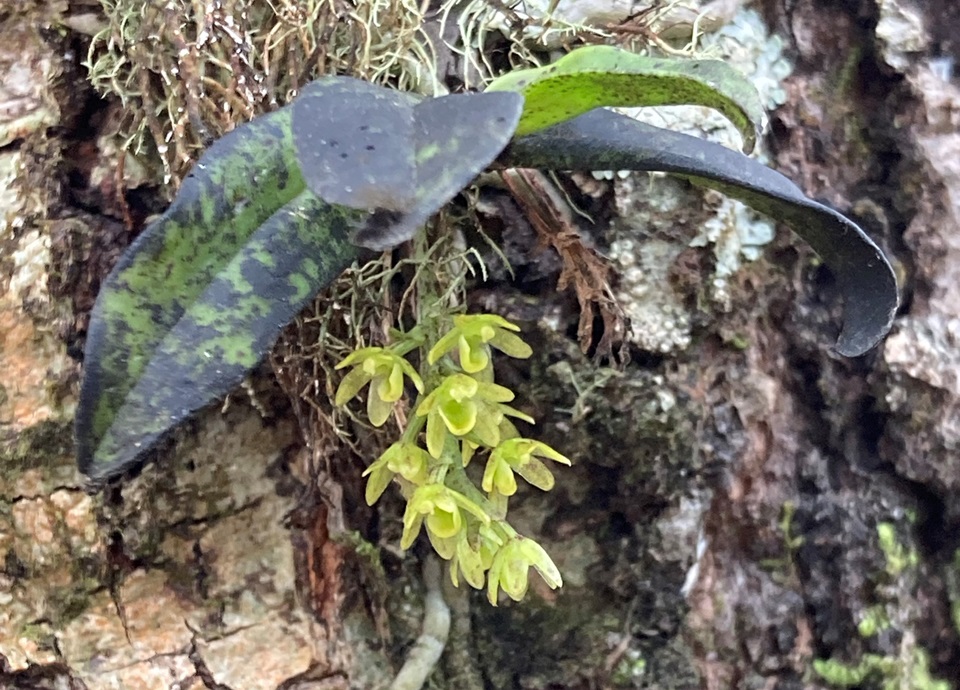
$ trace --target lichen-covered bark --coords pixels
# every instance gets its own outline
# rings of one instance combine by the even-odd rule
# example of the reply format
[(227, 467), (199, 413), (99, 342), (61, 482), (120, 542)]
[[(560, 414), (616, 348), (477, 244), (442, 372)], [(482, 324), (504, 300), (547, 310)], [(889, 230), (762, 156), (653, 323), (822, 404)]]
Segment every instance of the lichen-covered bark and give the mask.
[[(713, 39), (741, 69), (755, 72), (773, 115), (767, 144), (770, 161), (812, 196), (856, 217), (895, 260), (905, 287), (903, 314), (883, 347), (859, 360), (840, 359), (824, 348), (835, 333), (834, 282), (806, 248), (721, 199), (663, 179), (576, 176), (566, 190), (601, 222), (591, 230), (625, 273), (619, 292), (634, 319), (633, 362), (618, 372), (582, 356), (573, 337), (578, 319), (574, 297), (553, 291), (559, 265), (539, 250), (519, 211), (501, 192), (486, 192), (479, 209), (489, 230), (499, 228), (517, 279), (491, 265), (494, 281), (472, 291), (473, 307), (496, 310), (521, 323), (537, 354), (528, 364), (498, 370), (543, 439), (576, 461), (547, 495), (533, 490), (518, 496), (510, 518), (521, 532), (537, 536), (563, 572), (565, 586), (556, 593), (534, 582), (524, 603), (491, 608), (479, 593), (444, 588), (452, 629), (432, 686), (455, 688), (919, 688), (960, 688), (960, 557), (957, 552), (960, 306), (958, 283), (960, 220), (960, 87), (950, 68), (959, 55), (960, 15), (949, 0), (767, 0), (755, 4), (773, 38), (764, 35), (735, 2), (711, 2)], [(149, 156), (119, 155), (115, 131), (123, 111), (88, 92), (78, 58), (103, 17), (80, 3), (28, 2), (15, 12), (0, 10), (0, 420), (0, 688), (386, 688), (421, 630), (424, 594), (418, 551), (398, 554), (400, 503), (388, 493), (377, 512), (363, 506), (361, 468), (384, 439), (362, 432), (351, 448), (340, 443), (324, 410), (287, 402), (265, 374), (190, 425), (160, 461), (104, 492), (90, 492), (74, 467), (71, 424), (85, 320), (100, 281), (158, 202), (163, 173), (180, 175), (202, 136), (189, 121), (210, 113), (177, 81), (163, 102), (192, 111), (181, 122), (152, 122), (177, 142), (153, 168)], [(576, 21), (618, 21), (630, 8), (577, 2)], [(279, 53), (300, 65), (303, 35), (288, 16), (272, 38), (295, 36)], [(277, 365), (282, 385), (326, 387), (320, 366), (289, 382)], [(229, 116), (263, 107), (271, 95), (231, 99)], [(152, 48), (191, 36), (151, 36)], [(155, 64), (137, 49), (129, 57), (139, 65)], [(695, 125), (722, 139), (711, 119)], [(335, 50), (348, 53), (352, 44), (339, 35)], [(680, 19), (663, 36), (690, 30)], [(230, 128), (219, 110), (212, 131)], [(328, 21), (324, 9), (302, 20)]]

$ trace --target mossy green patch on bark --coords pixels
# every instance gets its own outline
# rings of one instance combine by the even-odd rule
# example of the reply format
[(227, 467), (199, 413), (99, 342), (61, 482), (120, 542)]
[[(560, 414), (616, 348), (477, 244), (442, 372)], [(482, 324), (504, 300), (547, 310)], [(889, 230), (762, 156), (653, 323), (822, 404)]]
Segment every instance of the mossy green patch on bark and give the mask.
[(28, 428), (14, 432), (5, 432), (0, 438), (0, 478), (27, 470), (50, 466), (51, 458), (66, 457), (72, 458), (73, 449), (72, 428), (70, 422), (47, 420)]

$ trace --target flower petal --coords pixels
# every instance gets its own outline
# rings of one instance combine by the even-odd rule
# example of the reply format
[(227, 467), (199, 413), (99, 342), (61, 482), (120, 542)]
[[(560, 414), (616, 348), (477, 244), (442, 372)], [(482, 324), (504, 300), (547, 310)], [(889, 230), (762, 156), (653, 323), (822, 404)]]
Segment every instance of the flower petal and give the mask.
[(456, 553), (458, 566), (462, 571), (467, 582), (475, 589), (482, 589), (484, 582), (484, 575), (483, 560), (479, 548), (474, 549), (467, 537), (463, 536), (457, 543)]
[(494, 485), (498, 493), (508, 497), (514, 495), (517, 490), (517, 483), (512, 469), (505, 463), (500, 463), (497, 468), (494, 480)]
[(491, 346), (511, 357), (522, 359), (529, 358), (533, 353), (532, 348), (524, 341), (519, 337), (507, 331), (499, 330), (489, 342)]
[(500, 585), (500, 578), (504, 565), (504, 548), (501, 548), (494, 557), (487, 575), (487, 596), (489, 603), (493, 606), (498, 606), (498, 592)]
[(509, 554), (504, 559), (504, 565), (500, 574), (500, 583), (503, 590), (513, 601), (521, 601), (526, 592), (528, 585), (528, 574), (529, 564), (516, 549), (509, 549)]
[(516, 396), (510, 389), (491, 382), (478, 382), (476, 395), (490, 402), (503, 403), (512, 401)]
[(412, 509), (411, 503), (408, 502), (406, 511), (404, 515), (404, 527), (400, 544), (400, 548), (404, 550), (409, 549), (419, 534), (423, 520), (423, 515)]
[(362, 367), (357, 367), (348, 372), (341, 381), (336, 393), (335, 402), (336, 406), (342, 406), (351, 399), (356, 396), (359, 392), (373, 377), (362, 369)]
[(494, 449), (498, 444), (500, 440), (499, 428), (502, 415), (497, 409), (484, 409), (483, 413), (478, 416), (475, 424), (472, 430), (474, 437), (483, 445)]
[(519, 463), (516, 467), (516, 471), (530, 484), (544, 491), (549, 491), (554, 487), (555, 481), (554, 477), (550, 470), (539, 460), (535, 458), (529, 458), (527, 461)]
[(530, 450), (533, 454), (550, 459), (565, 465), (572, 465), (571, 460), (554, 449), (550, 446), (540, 441), (534, 441)]
[(404, 390), (403, 383), (403, 371), (398, 363), (394, 363), (387, 377), (378, 377), (376, 392), (381, 399), (388, 402), (395, 402), (401, 398)]
[(559, 570), (545, 550), (534, 540), (526, 538), (520, 537), (519, 550), (525, 560), (536, 569), (547, 585), (552, 589), (562, 586), (562, 578)]
[(428, 363), (433, 365), (445, 354), (456, 347), (460, 334), (459, 329), (453, 329), (440, 338), (430, 350), (428, 354)]
[(448, 560), (454, 556), (456, 546), (457, 538), (439, 538), (433, 531), (429, 529), (429, 517), (427, 534), (430, 541), (435, 550), (443, 559)]
[(426, 438), (427, 447), (428, 451), (433, 458), (440, 459), (448, 433), (447, 427), (438, 410), (434, 410), (429, 414), (427, 419)]
[(479, 446), (471, 441), (463, 438), (461, 446), (461, 458), (463, 467), (467, 467)]
[(383, 348), (379, 347), (368, 347), (355, 350), (349, 354), (335, 366), (337, 370), (356, 364), (377, 354), (383, 352)]
[(521, 419), (531, 424), (536, 424), (534, 418), (512, 407), (502, 404), (498, 406), (501, 412), (506, 415)]
[(453, 400), (439, 406), (438, 412), (443, 419), (449, 431), (456, 436), (462, 436), (473, 430), (477, 422), (477, 417), (478, 409), (476, 404), (470, 400), (459, 402)]
[(394, 477), (394, 473), (382, 465), (374, 469), (375, 465), (367, 469), (372, 470), (369, 474), (365, 490), (365, 499), (368, 506), (373, 506), (383, 493)]
[[(389, 419), (394, 407), (394, 403), (381, 398), (372, 387), (368, 394), (367, 403), (367, 413), (370, 423), (375, 427), (381, 427)], [(379, 383), (375, 378), (375, 383)]]
[(424, 385), (422, 380), (415, 368), (410, 363), (410, 362), (403, 358), (398, 356), (398, 363), (405, 375), (412, 381), (418, 392), (422, 393), (424, 389)]
[(429, 455), (422, 448), (408, 444), (396, 443), (391, 448), (397, 447), (397, 452), (391, 454), (387, 463), (388, 469), (402, 476), (408, 481), (421, 486), (426, 480), (428, 475), (428, 461)]
[(490, 361), (489, 348), (481, 342), (474, 342), (474, 339), (468, 339), (462, 336), (458, 340), (459, 363), (462, 369), (469, 374), (478, 373), (486, 369)]
[(453, 511), (448, 511), (437, 508), (426, 517), (427, 530), (434, 535), (442, 539), (448, 539), (459, 534), (462, 527), (462, 518), (458, 507), (454, 507)]

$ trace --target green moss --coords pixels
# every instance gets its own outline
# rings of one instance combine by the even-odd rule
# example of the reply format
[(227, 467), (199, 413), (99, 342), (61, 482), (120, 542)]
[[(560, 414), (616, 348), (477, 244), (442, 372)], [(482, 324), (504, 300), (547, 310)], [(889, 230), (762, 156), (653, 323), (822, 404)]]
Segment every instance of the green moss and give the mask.
[(870, 608), (865, 611), (864, 615), (858, 624), (858, 632), (863, 637), (873, 637), (879, 632), (887, 629), (892, 625), (883, 606), (878, 605)]
[(814, 671), (829, 684), (839, 687), (856, 687), (873, 680), (879, 681), (878, 687), (884, 690), (899, 690), (904, 687), (913, 690), (952, 690), (952, 686), (949, 682), (934, 678), (929, 671), (929, 658), (926, 652), (917, 647), (906, 660), (895, 657), (872, 654), (865, 654), (856, 665), (852, 665), (831, 659), (827, 660), (819, 659), (813, 662)]
[(879, 545), (886, 559), (886, 572), (895, 578), (908, 568), (915, 568), (919, 562), (919, 556), (915, 550), (906, 548), (897, 540), (895, 526), (891, 523), (878, 523), (877, 530)]
[(646, 673), (647, 667), (647, 660), (637, 650), (628, 650), (614, 669), (612, 673), (611, 679), (614, 685), (626, 687), (636, 687), (643, 678)]
[(960, 549), (955, 551), (951, 564), (950, 562), (945, 569), (944, 577), (950, 602), (951, 617), (955, 630), (960, 634)]
[[(882, 690), (899, 690), (904, 687), (913, 690), (950, 690), (954, 687), (949, 682), (933, 677), (929, 668), (929, 654), (915, 643), (895, 656), (890, 654), (864, 653), (856, 663), (849, 663), (833, 659), (818, 659), (813, 662), (813, 670), (829, 684), (839, 687), (851, 687), (878, 688)], [(878, 544), (885, 558), (885, 571), (887, 576), (895, 579), (918, 566), (919, 556), (915, 550), (905, 546), (897, 540), (896, 527), (893, 523), (882, 522), (877, 525)], [(866, 609), (857, 627), (862, 638), (871, 638), (883, 631), (894, 627), (887, 609), (882, 603)], [(907, 605), (898, 598), (904, 596), (909, 598), (909, 594), (901, 593), (896, 600), (887, 603), (901, 609)]]
[(26, 470), (50, 466), (52, 458), (72, 457), (73, 448), (72, 435), (72, 425), (68, 422), (47, 420), (24, 430), (0, 435), (0, 477), (8, 473), (19, 473)]

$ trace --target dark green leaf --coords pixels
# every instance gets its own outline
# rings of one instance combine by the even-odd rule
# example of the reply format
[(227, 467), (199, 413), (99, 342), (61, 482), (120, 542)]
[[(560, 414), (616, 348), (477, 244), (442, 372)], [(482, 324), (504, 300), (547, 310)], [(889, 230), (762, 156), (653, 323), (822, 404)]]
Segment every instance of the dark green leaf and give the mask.
[[(155, 409), (157, 418), (168, 405), (143, 397), (143, 390), (131, 394), (160, 345), (220, 272), (224, 271), (250, 237), (280, 209), (301, 194), (305, 188), (295, 160), (290, 131), (290, 110), (283, 109), (238, 128), (215, 143), (184, 181), (170, 208), (133, 243), (104, 282), (94, 308), (87, 337), (84, 371), (76, 422), (79, 465), (84, 472), (98, 478), (123, 469), (150, 446), (147, 442), (131, 440), (125, 448), (111, 441), (109, 451), (99, 448), (106, 437), (119, 438), (137, 431), (112, 432), (122, 407), (143, 407), (148, 415)], [(172, 418), (161, 421), (169, 429), (196, 409), (181, 405)], [(211, 360), (211, 372), (219, 365)], [(204, 387), (200, 379), (192, 385)]]
[(751, 159), (716, 144), (641, 123), (627, 117), (606, 111), (595, 111), (548, 130), (518, 139), (507, 150), (501, 160), (507, 165), (556, 169), (624, 169), (662, 171), (682, 176), (709, 187), (717, 189), (788, 225), (818, 253), (838, 280), (845, 302), (843, 325), (837, 345), (838, 352), (846, 356), (857, 356), (871, 349), (889, 330), (899, 302), (897, 283), (893, 270), (881, 251), (857, 225), (839, 213), (806, 197), (799, 188), (782, 175)]
[(497, 91), (517, 91), (525, 96), (524, 111), (516, 130), (517, 136), (531, 133), (570, 119), (601, 106), (633, 107), (667, 105), (700, 105), (716, 109), (731, 121), (742, 134), (744, 151), (752, 151), (766, 117), (756, 89), (744, 76), (722, 61), (641, 56), (612, 46), (596, 45), (578, 48), (554, 63), (543, 67), (509, 72), (488, 85), (486, 93)]
[(357, 249), (348, 242), (348, 234), (362, 212), (328, 204), (305, 190), (256, 229), (239, 251), (218, 272), (159, 342), (100, 442), (92, 460), (80, 468), (94, 479), (109, 476), (129, 466), (174, 427), (205, 406), (229, 392), (260, 361), (273, 345), (278, 334), (321, 288), (340, 274), (357, 256)]

